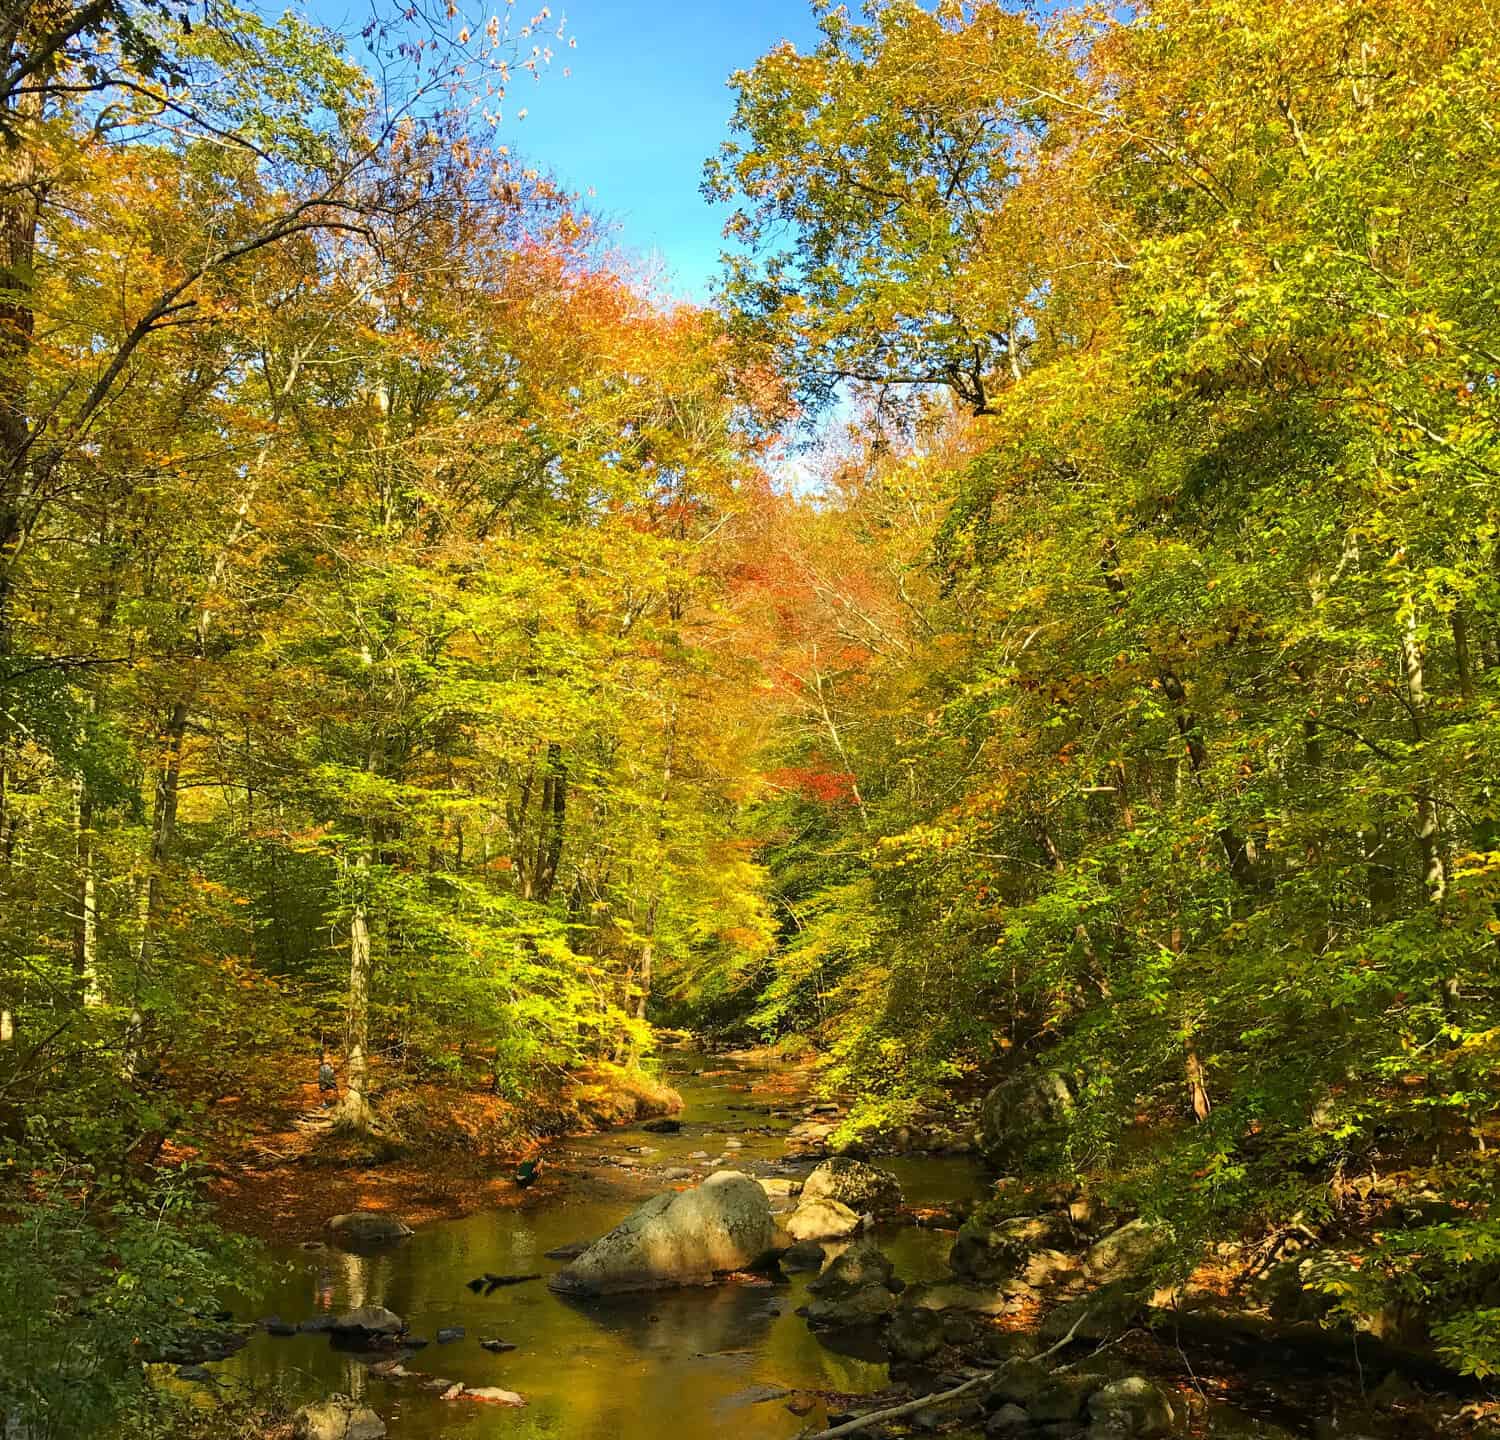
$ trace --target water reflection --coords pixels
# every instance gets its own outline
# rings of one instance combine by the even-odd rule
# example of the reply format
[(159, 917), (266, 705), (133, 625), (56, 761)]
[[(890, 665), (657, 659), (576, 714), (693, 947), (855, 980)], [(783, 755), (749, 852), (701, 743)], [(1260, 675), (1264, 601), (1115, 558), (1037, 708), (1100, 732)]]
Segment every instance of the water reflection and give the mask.
[[(656, 1440), (668, 1424), (675, 1440), (715, 1436), (728, 1429), (744, 1440), (784, 1440), (806, 1424), (785, 1409), (781, 1392), (801, 1389), (867, 1393), (888, 1384), (887, 1368), (869, 1347), (830, 1348), (812, 1335), (795, 1309), (807, 1301), (805, 1274), (773, 1288), (727, 1285), (590, 1301), (551, 1294), (542, 1280), (476, 1295), (465, 1287), (477, 1274), (554, 1273), (564, 1262), (544, 1259), (546, 1250), (611, 1229), (651, 1188), (608, 1166), (597, 1173), (620, 1184), (588, 1195), (529, 1197), (523, 1210), (487, 1213), (423, 1229), (397, 1249), (361, 1254), (287, 1248), (271, 1281), (233, 1306), (239, 1315), (278, 1315), (294, 1323), (365, 1304), (385, 1306), (406, 1318), (414, 1335), (434, 1341), (439, 1328), (463, 1326), (465, 1339), (415, 1350), (402, 1363), (424, 1377), (514, 1389), (528, 1398), (523, 1411), (443, 1401), (419, 1379), (391, 1380), (370, 1372), (370, 1357), (336, 1349), (327, 1334), (260, 1335), (222, 1368), (226, 1374), (275, 1379), (307, 1398), (337, 1391), (362, 1397), (386, 1418), (392, 1440), (490, 1440), (490, 1436), (560, 1440)], [(649, 1146), (651, 1167), (681, 1166), (706, 1175), (707, 1164), (688, 1159), (695, 1150), (762, 1173), (780, 1163), (787, 1119), (730, 1107), (748, 1105), (744, 1077), (673, 1077), (688, 1105), (680, 1135), (620, 1132), (572, 1145), (585, 1161), (604, 1162), (634, 1145)], [(951, 1236), (906, 1228), (879, 1236), (902, 1274), (917, 1280), (943, 1272)], [(976, 1173), (966, 1160), (905, 1161), (903, 1183), (943, 1199), (973, 1190)], [(479, 1347), (485, 1337), (510, 1341), (518, 1349), (498, 1355)], [(743, 1148), (726, 1152), (722, 1141), (735, 1130)]]

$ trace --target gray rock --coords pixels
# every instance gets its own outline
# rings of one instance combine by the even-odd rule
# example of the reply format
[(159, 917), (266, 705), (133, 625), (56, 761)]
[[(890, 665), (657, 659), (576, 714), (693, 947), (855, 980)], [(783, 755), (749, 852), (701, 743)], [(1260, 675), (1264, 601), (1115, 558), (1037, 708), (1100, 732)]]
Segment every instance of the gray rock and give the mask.
[(1036, 1145), (1061, 1138), (1073, 1114), (1074, 1100), (1067, 1078), (1059, 1071), (1043, 1070), (1028, 1072), (1004, 1082), (990, 1091), (981, 1105), (981, 1132), (986, 1150), (995, 1158), (1017, 1155)]
[(820, 1163), (809, 1175), (804, 1183), (802, 1193), (804, 1202), (816, 1199), (832, 1199), (859, 1213), (883, 1214), (897, 1209), (903, 1201), (902, 1189), (896, 1177), (889, 1172), (855, 1159), (835, 1157)]
[(994, 1375), (988, 1387), (990, 1400), (1004, 1404), (1008, 1403), (1027, 1408), (1051, 1381), (1052, 1375), (1045, 1365), (1031, 1359), (1012, 1360)]
[(369, 1337), (394, 1337), (399, 1335), (407, 1328), (404, 1320), (392, 1311), (380, 1306), (362, 1306), (338, 1316), (331, 1328), (335, 1333), (361, 1335)]
[(914, 1364), (920, 1364), (932, 1358), (944, 1345), (943, 1316), (940, 1311), (917, 1308), (902, 1307), (896, 1311), (886, 1335), (886, 1342), (894, 1358)]
[(893, 1277), (893, 1268), (889, 1259), (872, 1243), (865, 1241), (850, 1246), (834, 1257), (808, 1288), (813, 1294), (830, 1295), (849, 1294), (867, 1285), (875, 1284), (888, 1288)]
[(1006, 1403), (992, 1414), (986, 1424), (986, 1434), (991, 1436), (1002, 1435), (1010, 1435), (1022, 1430), (1030, 1424), (1030, 1417), (1026, 1411), (1013, 1403)]
[(462, 1340), (466, 1335), (466, 1330), (464, 1326), (440, 1327), (436, 1333), (436, 1340), (438, 1344), (447, 1344)]
[(698, 1187), (679, 1193), (665, 1193), (652, 1198), (550, 1280), (550, 1288), (563, 1293), (600, 1294), (710, 1283), (716, 1275), (753, 1266), (773, 1249), (776, 1232), (764, 1189), (740, 1172), (722, 1171), (710, 1176)]
[(1170, 1242), (1170, 1232), (1164, 1227), (1139, 1218), (1109, 1233), (1088, 1250), (1084, 1258), (1084, 1270), (1089, 1280), (1095, 1284), (1107, 1284), (1144, 1278)]
[(857, 1233), (862, 1224), (861, 1217), (846, 1205), (831, 1199), (808, 1199), (805, 1192), (797, 1208), (782, 1222), (787, 1234), (795, 1241), (818, 1239), (842, 1239)]
[(1070, 1374), (1053, 1374), (1037, 1391), (1026, 1406), (1034, 1424), (1078, 1420), (1084, 1413), (1085, 1405), (1093, 1391), (1099, 1387), (1099, 1377)]
[(210, 1384), (216, 1383), (215, 1376), (202, 1365), (180, 1365), (175, 1372), (176, 1378), (183, 1381), (195, 1383)]
[(911, 1286), (903, 1296), (903, 1306), (941, 1311), (956, 1310), (988, 1315), (1011, 1314), (1033, 1296), (1031, 1290), (1017, 1282), (1008, 1282), (999, 1286), (957, 1282), (939, 1282)]
[(1077, 1340), (1104, 1341), (1116, 1338), (1139, 1319), (1142, 1306), (1140, 1294), (1123, 1285), (1108, 1286), (1079, 1299), (1063, 1301), (1048, 1312), (1039, 1329), (1040, 1338), (1050, 1343), (1063, 1339), (1071, 1331)]
[(863, 1286), (851, 1292), (818, 1296), (807, 1306), (807, 1317), (809, 1325), (830, 1329), (839, 1329), (883, 1323), (895, 1308), (896, 1298), (887, 1286), (878, 1283)]
[(269, 1335), (280, 1337), (289, 1337), (298, 1333), (298, 1326), (282, 1319), (279, 1315), (272, 1315), (261, 1319), (260, 1324), (262, 1329)]
[(788, 1199), (801, 1193), (803, 1187), (801, 1182), (782, 1177), (757, 1177), (757, 1181), (771, 1199)]
[(1141, 1376), (1130, 1376), (1099, 1388), (1087, 1400), (1087, 1410), (1091, 1422), (1089, 1434), (1099, 1440), (1107, 1436), (1152, 1437), (1170, 1435), (1178, 1425), (1176, 1411), (1163, 1391)]
[(322, 1333), (331, 1331), (336, 1327), (337, 1317), (329, 1313), (326, 1313), (307, 1318), (300, 1322), (297, 1328), (302, 1333)]
[(1079, 1258), (1054, 1249), (1043, 1249), (1034, 1253), (1026, 1259), (1019, 1278), (1034, 1288), (1041, 1289), (1070, 1282), (1079, 1276), (1082, 1266)]
[(342, 1245), (377, 1245), (397, 1242), (410, 1236), (414, 1232), (396, 1216), (375, 1212), (357, 1211), (332, 1217), (325, 1225), (335, 1243)]
[(588, 1240), (580, 1240), (562, 1245), (544, 1252), (545, 1258), (557, 1260), (573, 1260), (587, 1251), (592, 1243)]
[(969, 1218), (961, 1227), (950, 1254), (950, 1264), (956, 1275), (986, 1280), (1003, 1280), (1023, 1275), (1034, 1255), (1043, 1250), (1061, 1254), (1056, 1248), (1072, 1243), (1073, 1234), (1070, 1222), (1061, 1215), (1016, 1216), (993, 1222), (982, 1213)]
[(510, 1407), (520, 1407), (526, 1404), (525, 1399), (518, 1393), (498, 1387), (463, 1387), (458, 1398), (484, 1403), (498, 1404)]
[(825, 1259), (825, 1251), (822, 1244), (814, 1240), (804, 1240), (793, 1244), (780, 1255), (779, 1264), (784, 1271), (790, 1272), (822, 1269)]
[(385, 1425), (372, 1409), (342, 1396), (333, 1397), (304, 1406), (293, 1416), (293, 1434), (296, 1440), (381, 1440), (387, 1433)]

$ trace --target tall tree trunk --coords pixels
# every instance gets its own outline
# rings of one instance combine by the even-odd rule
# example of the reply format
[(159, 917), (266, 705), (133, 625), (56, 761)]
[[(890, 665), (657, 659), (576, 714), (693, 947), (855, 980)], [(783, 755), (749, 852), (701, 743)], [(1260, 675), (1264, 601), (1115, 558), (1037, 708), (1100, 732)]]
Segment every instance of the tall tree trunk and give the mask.
[[(369, 1095), (369, 1000), (372, 965), (370, 886), (379, 843), (379, 828), (373, 819), (367, 822), (366, 845), (353, 865), (351, 914), (349, 985), (346, 1010), (346, 1090), (334, 1117), (337, 1127), (367, 1134), (375, 1129), (374, 1114)], [(372, 740), (365, 769), (372, 775), (380, 773), (380, 741)]]
[(369, 1099), (369, 991), (372, 962), (368, 899), (370, 868), (368, 855), (361, 855), (354, 867), (355, 892), (350, 922), (350, 972), (346, 1016), (346, 1090), (334, 1119), (340, 1127), (367, 1133), (373, 1128), (373, 1111)]
[(557, 878), (564, 841), (568, 774), (559, 741), (548, 741), (539, 809), (538, 831), (534, 855), (529, 872), (528, 898), (544, 904), (550, 899)]
[[(1448, 882), (1440, 815), (1437, 803), (1435, 777), (1424, 775), (1419, 778), (1415, 806), (1415, 826), (1423, 888), (1430, 905), (1440, 911), (1447, 899)], [(1408, 602), (1400, 649), (1414, 741), (1420, 746), (1427, 740), (1427, 703), (1423, 654), (1417, 629), (1415, 606)], [(1438, 980), (1438, 1000), (1449, 1021), (1457, 1021), (1460, 1005), (1460, 990), (1457, 976), (1444, 976)]]
[(80, 775), (74, 782), (75, 851), (76, 877), (73, 960), (74, 988), (78, 1003), (87, 1008), (101, 1005), (103, 997), (99, 981), (97, 960), (98, 908), (93, 821), (93, 796), (85, 777)]
[[(1421, 878), (1426, 895), (1433, 904), (1440, 906), (1446, 897), (1448, 881), (1442, 846), (1441, 826), (1432, 776), (1425, 776), (1420, 779), (1416, 801), (1416, 833), (1420, 857)], [(1408, 615), (1403, 628), (1400, 649), (1414, 742), (1420, 746), (1427, 738), (1427, 703), (1423, 654), (1417, 632), (1414, 608), (1408, 606)]]
[(1461, 696), (1465, 703), (1473, 703), (1475, 692), (1468, 616), (1466, 610), (1460, 606), (1453, 611), (1451, 618), (1451, 627), (1454, 645), (1456, 667)]

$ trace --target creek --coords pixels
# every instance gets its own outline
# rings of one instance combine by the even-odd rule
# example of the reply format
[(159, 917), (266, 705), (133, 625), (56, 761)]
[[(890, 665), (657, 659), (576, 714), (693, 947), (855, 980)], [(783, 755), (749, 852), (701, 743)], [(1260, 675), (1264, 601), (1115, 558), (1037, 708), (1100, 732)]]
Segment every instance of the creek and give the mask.
[[(544, 1278), (564, 1265), (544, 1252), (605, 1233), (649, 1195), (701, 1179), (717, 1165), (763, 1176), (801, 1177), (816, 1161), (787, 1162), (785, 1137), (806, 1104), (792, 1072), (675, 1050), (664, 1061), (664, 1078), (684, 1096), (681, 1132), (664, 1136), (633, 1127), (558, 1143), (545, 1156), (552, 1174), (567, 1172), (566, 1189), (529, 1192), (523, 1205), (423, 1227), (397, 1247), (360, 1255), (329, 1248), (272, 1247), (277, 1264), (269, 1280), (235, 1304), (235, 1314), (301, 1321), (367, 1304), (384, 1306), (405, 1317), (413, 1334), (434, 1340), (439, 1328), (464, 1327), (464, 1339), (422, 1348), (403, 1362), (413, 1373), (520, 1392), (528, 1403), (518, 1410), (440, 1398), (417, 1378), (382, 1380), (369, 1367), (382, 1356), (337, 1350), (327, 1334), (257, 1335), (218, 1370), (228, 1378), (274, 1380), (301, 1400), (340, 1392), (363, 1399), (386, 1420), (391, 1440), (549, 1437), (553, 1440), (702, 1440), (725, 1433), (776, 1440), (794, 1436), (825, 1413), (821, 1403), (801, 1419), (786, 1410), (787, 1392), (872, 1394), (890, 1383), (882, 1356), (842, 1353), (819, 1340), (795, 1310), (806, 1302), (807, 1274), (773, 1286), (739, 1283), (583, 1302), (550, 1293)], [(964, 1156), (920, 1156), (880, 1161), (900, 1177), (909, 1207), (948, 1204), (977, 1197), (985, 1184), (976, 1162)], [(906, 1280), (944, 1277), (952, 1233), (907, 1225), (880, 1228), (874, 1236)], [(542, 1273), (543, 1279), (475, 1294), (466, 1283), (483, 1274)], [(517, 1348), (496, 1355), (478, 1344), (489, 1337)]]

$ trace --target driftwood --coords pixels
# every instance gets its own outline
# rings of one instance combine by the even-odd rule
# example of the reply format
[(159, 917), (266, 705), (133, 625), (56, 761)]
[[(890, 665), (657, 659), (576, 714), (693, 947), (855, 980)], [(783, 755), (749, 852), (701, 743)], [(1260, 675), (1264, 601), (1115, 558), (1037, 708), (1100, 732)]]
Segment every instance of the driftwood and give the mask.
[(1035, 1362), (1044, 1361), (1070, 1344), (1079, 1328), (1093, 1311), (1085, 1311), (1074, 1323), (1065, 1336), (1036, 1357), (1014, 1357), (993, 1370), (977, 1376), (949, 1390), (935, 1393), (883, 1410), (867, 1413), (847, 1422), (806, 1436), (804, 1440), (835, 1440), (839, 1437), (851, 1435), (872, 1425), (903, 1418), (920, 1411), (959, 1399), (980, 1389), (990, 1383), (1019, 1360), (1025, 1358)]

